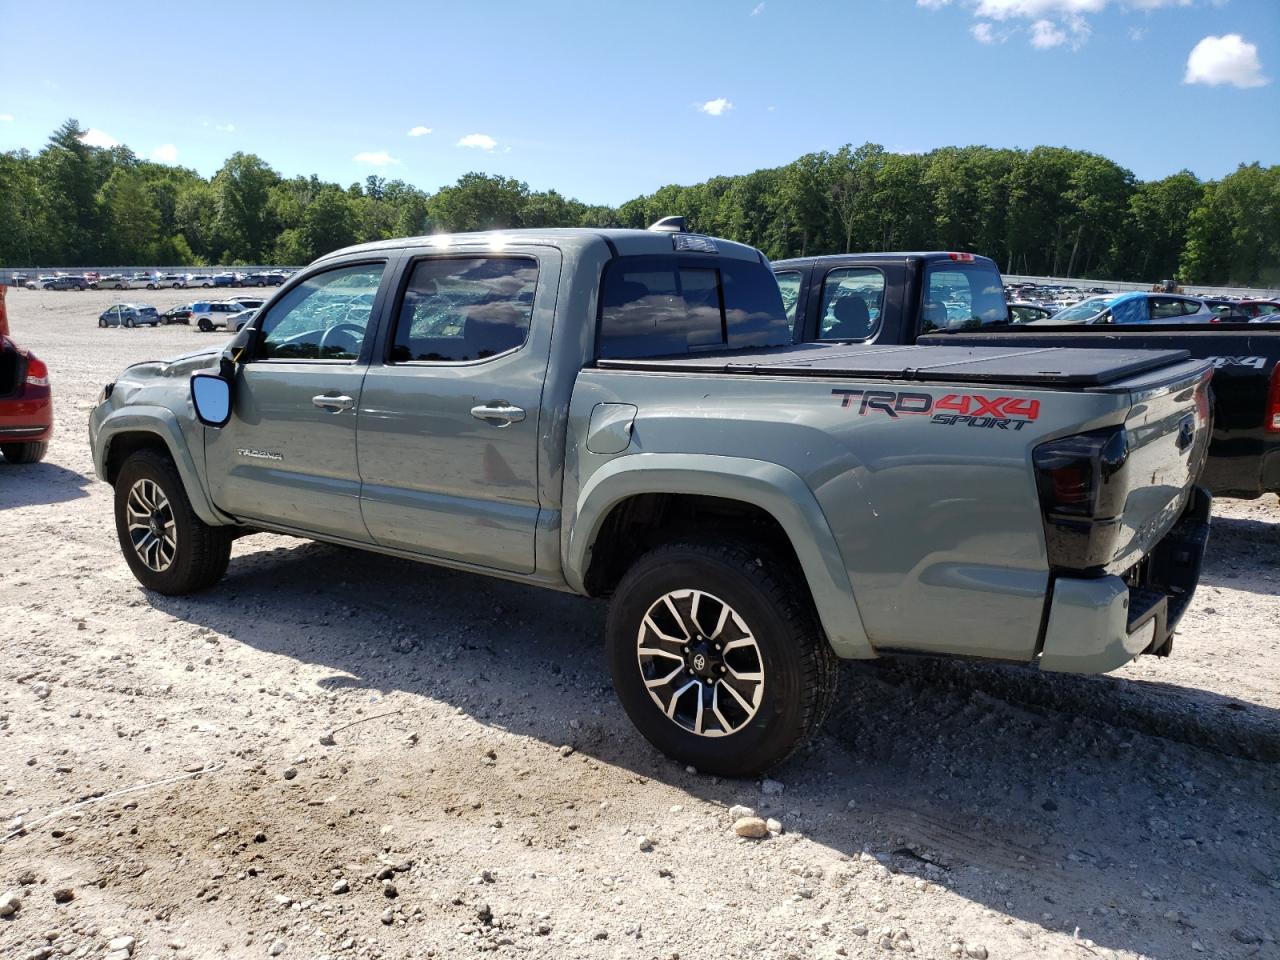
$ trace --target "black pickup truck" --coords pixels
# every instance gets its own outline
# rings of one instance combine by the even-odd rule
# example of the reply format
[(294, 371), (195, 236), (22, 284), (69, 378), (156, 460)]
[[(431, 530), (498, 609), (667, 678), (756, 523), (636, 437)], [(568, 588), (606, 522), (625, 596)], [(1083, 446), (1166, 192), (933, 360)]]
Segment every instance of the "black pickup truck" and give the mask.
[[(797, 341), (908, 345), (1067, 347), (1185, 349), (1191, 357), (1213, 360), (1214, 432), (1202, 481), (1216, 496), (1249, 499), (1280, 491), (1280, 323), (1152, 321), (1129, 325), (1108, 315), (1093, 323), (1013, 322), (1005, 299), (1001, 274), (992, 259), (968, 253), (925, 252), (848, 254), (776, 261), (773, 265)], [(1156, 293), (1148, 317), (1165, 312)]]

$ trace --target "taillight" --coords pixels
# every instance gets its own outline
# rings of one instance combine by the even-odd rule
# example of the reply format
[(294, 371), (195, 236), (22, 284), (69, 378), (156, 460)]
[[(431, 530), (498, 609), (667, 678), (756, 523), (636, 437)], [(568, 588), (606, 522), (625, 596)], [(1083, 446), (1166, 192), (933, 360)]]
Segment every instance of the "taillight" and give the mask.
[(1123, 503), (1112, 503), (1104, 495), (1107, 481), (1122, 468), (1128, 456), (1128, 435), (1122, 426), (1067, 437), (1036, 446), (1033, 456), (1042, 508), (1046, 515), (1063, 515), (1094, 518), (1116, 516), (1122, 508)]
[(48, 369), (45, 363), (33, 356), (28, 356), (27, 366), (26, 384), (30, 386), (49, 387)]
[(1115, 555), (1127, 490), (1123, 471), (1129, 455), (1129, 439), (1126, 429), (1118, 426), (1067, 437), (1039, 445), (1033, 450), (1033, 461), (1044, 526), (1048, 562), (1056, 570), (1089, 575), (1099, 573)]
[(1266, 432), (1280, 433), (1280, 361), (1273, 369), (1270, 386), (1266, 422)]

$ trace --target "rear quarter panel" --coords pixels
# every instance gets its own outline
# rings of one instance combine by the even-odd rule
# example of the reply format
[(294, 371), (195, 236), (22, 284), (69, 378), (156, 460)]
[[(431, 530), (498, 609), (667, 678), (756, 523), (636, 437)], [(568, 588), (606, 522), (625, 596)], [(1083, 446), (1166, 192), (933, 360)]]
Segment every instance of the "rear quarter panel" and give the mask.
[(1185, 349), (1194, 358), (1213, 361), (1213, 434), (1201, 483), (1218, 496), (1253, 498), (1267, 492), (1280, 492), (1280, 434), (1266, 432), (1264, 421), (1271, 378), (1280, 359), (1280, 326), (1215, 324), (1207, 329), (1120, 329), (1097, 327), (991, 333), (934, 335), (920, 340), (922, 345), (961, 344), (973, 346), (1063, 346), (1126, 349)]
[[(1040, 508), (1031, 463), (1031, 448), (1046, 439), (1122, 422), (1130, 407), (1126, 397), (1117, 395), (799, 378), (587, 370), (580, 375), (570, 408), (574, 483), (585, 487), (596, 470), (620, 457), (636, 458), (635, 468), (643, 471), (646, 453), (685, 453), (750, 459), (777, 464), (797, 474), (814, 494), (835, 537), (867, 635), (874, 646), (1028, 662), (1035, 653), (1049, 576)], [(1018, 427), (951, 422), (908, 410), (926, 405), (924, 400), (893, 400), (903, 411), (892, 413), (841, 390), (927, 398), (932, 410), (945, 400), (982, 409), (969, 396), (1035, 413)], [(620, 455), (597, 455), (587, 450), (581, 433), (595, 403), (626, 402), (638, 407), (630, 446)], [(566, 502), (572, 502), (573, 488), (566, 480)]]

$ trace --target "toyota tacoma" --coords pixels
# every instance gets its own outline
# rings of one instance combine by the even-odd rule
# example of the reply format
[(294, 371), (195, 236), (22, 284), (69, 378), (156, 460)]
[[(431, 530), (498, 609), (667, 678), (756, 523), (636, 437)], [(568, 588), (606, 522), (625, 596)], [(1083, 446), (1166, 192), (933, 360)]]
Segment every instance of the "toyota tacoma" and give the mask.
[(630, 718), (652, 743), (679, 761), (726, 776), (758, 773), (782, 761), (817, 730), (835, 697), (838, 660), (909, 652), (1019, 663), (1050, 671), (1111, 671), (1143, 653), (1163, 654), (1198, 581), (1210, 500), (1196, 485), (1209, 439), (1208, 363), (1170, 352), (795, 345), (769, 261), (749, 246), (683, 232), (678, 223), (665, 230), (527, 230), (396, 239), (327, 254), (289, 280), (230, 343), (171, 360), (137, 363), (104, 388), (89, 423), (96, 474), (114, 487), (116, 531), (126, 562), (145, 588), (180, 595), (214, 586), (226, 571), (232, 539), (261, 530), (289, 534), (610, 600), (605, 640), (613, 684)]

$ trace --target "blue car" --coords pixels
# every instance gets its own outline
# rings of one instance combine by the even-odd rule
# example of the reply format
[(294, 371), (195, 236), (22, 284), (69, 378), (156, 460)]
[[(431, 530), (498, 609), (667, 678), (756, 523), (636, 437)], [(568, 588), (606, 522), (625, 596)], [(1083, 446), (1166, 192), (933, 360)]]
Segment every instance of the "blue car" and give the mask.
[(1174, 294), (1132, 292), (1113, 295), (1091, 297), (1065, 308), (1044, 319), (1030, 321), (1034, 325), (1097, 324), (1131, 325), (1136, 324), (1183, 324), (1219, 322), (1218, 316), (1203, 300)]

